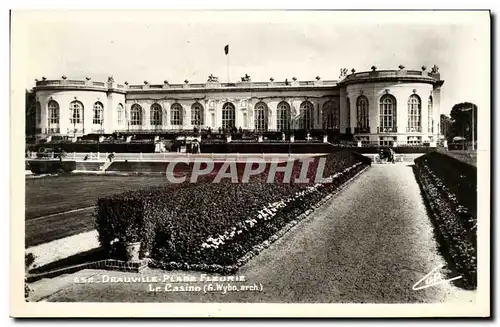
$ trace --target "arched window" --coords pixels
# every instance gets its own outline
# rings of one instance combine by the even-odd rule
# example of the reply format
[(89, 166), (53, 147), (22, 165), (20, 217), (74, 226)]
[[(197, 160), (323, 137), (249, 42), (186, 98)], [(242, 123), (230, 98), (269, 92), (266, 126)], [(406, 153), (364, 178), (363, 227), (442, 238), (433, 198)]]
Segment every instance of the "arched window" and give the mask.
[(380, 124), (379, 128), (380, 132), (396, 132), (396, 122), (397, 106), (396, 99), (391, 95), (385, 94), (380, 100)]
[(336, 101), (328, 101), (324, 103), (323, 108), (323, 129), (339, 129), (340, 127), (340, 113), (339, 108)]
[(117, 119), (118, 125), (123, 125), (125, 121), (125, 117), (124, 108), (122, 104), (120, 102), (117, 107)]
[(95, 102), (93, 108), (93, 124), (102, 124), (103, 122), (103, 104), (100, 102)]
[(312, 103), (308, 101), (304, 101), (300, 106), (300, 108), (299, 129), (311, 129), (312, 127), (313, 108), (314, 108)]
[(143, 123), (143, 116), (142, 107), (138, 104), (133, 104), (130, 110), (130, 125), (137, 126), (142, 125)]
[(59, 124), (59, 105), (55, 100), (54, 102), (53, 100), (49, 102), (48, 107), (48, 121), (49, 125), (52, 124)]
[(191, 110), (191, 124), (194, 126), (200, 126), (204, 125), (204, 107), (199, 103), (197, 102), (192, 105)]
[(156, 103), (155, 103), (151, 105), (150, 110), (150, 125), (153, 126), (161, 126), (162, 124), (162, 109), (160, 105)]
[(36, 125), (39, 125), (41, 122), (41, 105), (39, 101), (36, 102), (35, 115), (35, 119)]
[(290, 107), (288, 103), (284, 101), (281, 101), (277, 106), (277, 129), (280, 131), (288, 131), (290, 128)]
[(183, 111), (182, 106), (178, 103), (174, 103), (171, 107), (171, 114), (170, 119), (171, 125), (175, 126), (179, 126), (183, 124)]
[(431, 95), (428, 100), (428, 131), (429, 133), (433, 133), (434, 132), (433, 125), (434, 127), (433, 103), (433, 99)]
[(356, 104), (357, 126), (358, 128), (365, 129), (369, 127), (369, 104), (368, 99), (364, 96), (359, 96), (357, 99)]
[(73, 124), (82, 124), (83, 122), (83, 105), (81, 102), (77, 101), (72, 101), (70, 104), (70, 123)]
[(254, 110), (254, 114), (255, 130), (258, 131), (267, 131), (268, 129), (268, 109), (267, 105), (263, 102), (260, 102), (255, 105)]
[(419, 96), (415, 94), (414, 94), (409, 97), (408, 102), (408, 128), (407, 132), (421, 132), (421, 101)]
[(222, 128), (225, 129), (230, 129), (234, 127), (235, 127), (235, 106), (231, 103), (228, 102), (223, 105), (222, 112)]

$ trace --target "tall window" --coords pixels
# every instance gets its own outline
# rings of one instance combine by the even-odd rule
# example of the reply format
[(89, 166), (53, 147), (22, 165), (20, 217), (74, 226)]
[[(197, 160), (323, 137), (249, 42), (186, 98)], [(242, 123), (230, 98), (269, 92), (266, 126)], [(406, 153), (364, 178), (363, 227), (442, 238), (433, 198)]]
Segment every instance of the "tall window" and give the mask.
[(171, 112), (170, 121), (171, 125), (176, 126), (178, 126), (183, 124), (183, 114), (182, 116), (183, 111), (182, 106), (178, 103), (174, 103), (171, 107)]
[(348, 97), (346, 100), (347, 117), (347, 127), (350, 128), (351, 128), (351, 121), (350, 104), (350, 100)]
[(231, 103), (228, 102), (223, 105), (222, 112), (222, 128), (225, 129), (229, 129), (235, 127), (235, 106)]
[(93, 108), (93, 124), (99, 124), (103, 123), (103, 106), (101, 102), (95, 102)]
[(120, 102), (117, 107), (117, 119), (118, 125), (123, 125), (125, 120), (125, 116), (124, 109), (123, 105)]
[(312, 129), (312, 116), (313, 108), (314, 108), (312, 103), (308, 101), (304, 101), (300, 106), (300, 108), (299, 129)]
[(143, 118), (142, 107), (138, 104), (133, 104), (130, 110), (130, 125), (137, 126), (142, 125), (143, 123)]
[(197, 102), (192, 105), (191, 110), (191, 124), (194, 126), (200, 126), (204, 125), (204, 110), (203, 105)]
[(429, 133), (433, 133), (434, 132), (433, 128), (434, 124), (433, 111), (433, 99), (431, 95), (428, 100), (428, 131)]
[(150, 110), (150, 125), (155, 126), (161, 126), (162, 124), (162, 109), (160, 105), (156, 103), (154, 104), (152, 104)]
[(323, 108), (323, 129), (339, 129), (340, 127), (340, 113), (339, 108), (336, 101), (328, 101), (324, 103)]
[(77, 101), (72, 101), (70, 104), (70, 123), (73, 124), (79, 124), (83, 123), (83, 106), (81, 102)]
[(381, 132), (394, 132), (396, 129), (396, 122), (397, 106), (396, 99), (391, 95), (386, 94), (382, 97), (380, 101), (380, 123), (379, 127)]
[(213, 128), (215, 128), (215, 114), (213, 111), (210, 116), (211, 118), (211, 125), (209, 125)]
[(41, 122), (41, 106), (40, 102), (37, 101), (36, 103), (35, 114), (35, 119), (36, 125), (39, 125)]
[(248, 116), (246, 112), (244, 112), (243, 115), (243, 126), (244, 128), (248, 128)]
[(290, 129), (290, 107), (288, 103), (283, 101), (277, 105), (277, 129), (280, 131), (286, 131)]
[(268, 109), (267, 105), (263, 102), (260, 102), (255, 105), (254, 112), (255, 131), (267, 131), (268, 127)]
[(421, 132), (421, 102), (420, 97), (414, 94), (409, 97), (408, 104), (408, 132)]
[(357, 127), (360, 128), (368, 128), (369, 126), (369, 104), (368, 99), (364, 96), (359, 96), (357, 99), (357, 105), (356, 103), (357, 112), (356, 110), (357, 116)]
[(51, 124), (59, 124), (59, 104), (55, 101), (50, 101), (48, 105), (48, 123)]

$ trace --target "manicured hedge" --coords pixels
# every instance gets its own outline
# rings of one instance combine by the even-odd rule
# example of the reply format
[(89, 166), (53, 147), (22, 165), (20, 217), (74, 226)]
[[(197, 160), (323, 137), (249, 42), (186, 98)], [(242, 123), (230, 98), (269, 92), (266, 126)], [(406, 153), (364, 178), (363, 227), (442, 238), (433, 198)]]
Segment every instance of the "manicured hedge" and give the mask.
[(431, 214), (441, 248), (445, 257), (457, 273), (464, 277), (459, 281), (464, 287), (475, 288), (477, 284), (477, 213), (476, 168), (448, 156), (435, 152), (421, 157), (415, 160), (415, 173), (432, 214)]
[[(99, 199), (95, 214), (100, 243), (113, 257), (119, 255), (126, 241), (140, 240), (142, 244), (141, 252), (143, 256), (147, 254), (164, 268), (179, 268), (177, 264), (182, 263), (184, 268), (193, 268), (207, 270), (208, 265), (231, 267), (255, 246), (266, 240), (300, 215), (306, 212), (322, 199), (340, 186), (370, 163), (370, 159), (350, 151), (344, 151), (327, 156), (324, 176), (335, 176), (332, 183), (322, 184), (307, 183), (301, 184), (293, 183), (294, 178), (299, 176), (301, 165), (295, 162), (292, 174), (292, 183), (283, 183), (283, 173), (277, 175), (277, 183), (267, 183), (267, 170), (251, 179), (249, 183), (231, 183), (227, 178), (218, 183), (211, 183), (212, 175), (200, 183), (192, 184), (186, 183), (135, 191), (107, 198)], [(315, 175), (317, 167), (317, 160), (309, 168), (309, 174)], [(237, 167), (241, 174), (242, 166)]]
[(415, 163), (420, 166), (424, 165), (430, 168), (445, 184), (457, 198), (461, 205), (465, 206), (470, 212), (475, 214), (477, 210), (477, 168), (463, 161), (458, 160), (445, 154), (436, 151), (420, 157), (415, 160)]
[[(103, 152), (128, 153), (150, 153), (154, 152), (156, 144), (152, 143), (87, 143), (58, 143), (53, 146), (63, 150), (68, 153), (77, 152)], [(50, 143), (37, 145), (31, 148), (32, 151), (37, 151), (41, 147), (51, 147)]]
[[(329, 153), (348, 148), (361, 153), (373, 154), (379, 151), (379, 146), (368, 146), (359, 148), (354, 146), (336, 144), (322, 143), (322, 139), (310, 142), (297, 139), (295, 143), (290, 144), (286, 141), (277, 138), (268, 140), (265, 142), (258, 142), (250, 140), (243, 140), (227, 143), (225, 139), (207, 139), (203, 140), (200, 149), (202, 153)], [(48, 147), (53, 146), (61, 149), (68, 153), (77, 152), (90, 152), (141, 153), (152, 153), (156, 150), (154, 143), (72, 143), (40, 144), (29, 147), (31, 151), (36, 151), (41, 147)], [(394, 148), (396, 153), (428, 153), (433, 151), (437, 148), (422, 146), (409, 147), (398, 147)], [(176, 141), (166, 141), (166, 150), (175, 152), (180, 146), (180, 142)]]
[(76, 169), (76, 161), (70, 161), (48, 160), (29, 160), (29, 167), (32, 172), (36, 174), (46, 174), (59, 173), (66, 172), (64, 173), (70, 172)]

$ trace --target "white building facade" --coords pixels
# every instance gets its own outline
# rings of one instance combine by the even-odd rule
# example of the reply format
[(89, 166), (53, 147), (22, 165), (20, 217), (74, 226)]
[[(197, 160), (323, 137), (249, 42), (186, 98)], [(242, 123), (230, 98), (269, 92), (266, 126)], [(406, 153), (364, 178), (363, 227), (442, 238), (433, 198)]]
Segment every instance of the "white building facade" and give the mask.
[(288, 82), (252, 82), (249, 78), (239, 83), (220, 83), (211, 76), (206, 84), (192, 84), (187, 81), (183, 84), (150, 84), (146, 82), (140, 85), (117, 84), (110, 76), (107, 82), (70, 80), (65, 77), (59, 80), (37, 80), (35, 88), (37, 102), (36, 115), (37, 133), (42, 136), (54, 135), (81, 136), (87, 134), (134, 133), (138, 132), (156, 134), (164, 132), (210, 128), (214, 131), (234, 128), (258, 132), (270, 131), (317, 130), (352, 135), (354, 140), (384, 144), (433, 142), (437, 140), (440, 110), (440, 90), (443, 83), (435, 66), (430, 73), (423, 66), (421, 70), (406, 70), (401, 65), (399, 70), (377, 70), (372, 66), (372, 71), (357, 73), (353, 71), (338, 81), (322, 80), (318, 77), (313, 81), (299, 81), (294, 78)]

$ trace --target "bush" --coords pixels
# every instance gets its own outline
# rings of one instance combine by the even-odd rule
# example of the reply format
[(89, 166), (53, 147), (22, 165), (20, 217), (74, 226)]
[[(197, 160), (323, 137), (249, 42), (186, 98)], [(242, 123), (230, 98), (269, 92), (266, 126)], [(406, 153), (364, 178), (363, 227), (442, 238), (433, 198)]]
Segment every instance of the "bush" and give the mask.
[[(152, 258), (165, 265), (174, 262), (191, 265), (211, 265), (232, 266), (253, 247), (266, 240), (298, 216), (306, 212), (322, 199), (371, 162), (368, 158), (352, 152), (344, 151), (326, 156), (324, 176), (336, 176), (332, 183), (324, 184), (305, 183), (301, 184), (294, 183), (294, 178), (300, 176), (301, 166), (298, 161), (294, 163), (291, 183), (283, 183), (284, 173), (277, 173), (275, 183), (266, 183), (269, 167), (261, 174), (253, 177), (249, 183), (231, 183), (227, 178), (218, 183), (209, 183), (214, 176), (208, 176), (203, 182), (194, 184), (185, 183), (134, 191), (111, 197), (99, 199), (95, 214), (100, 243), (112, 255), (118, 255), (121, 249), (115, 245), (132, 239), (142, 241), (141, 252), (143, 256), (149, 251)], [(316, 174), (318, 159), (309, 166), (308, 177)], [(239, 165), (238, 171), (241, 178), (243, 166)]]
[(30, 160), (29, 163), (29, 167), (31, 171), (35, 174), (44, 174), (63, 173), (67, 173), (72, 171), (76, 169), (76, 161), (46, 160)]
[(25, 295), (25, 299), (29, 298), (30, 292), (33, 290), (29, 287), (28, 282), (27, 273), (28, 273), (30, 269), (33, 265), (35, 261), (35, 256), (32, 254), (34, 253), (25, 253), (25, 276), (24, 281)]
[(476, 232), (477, 228), (476, 195), (475, 178), (476, 174), (475, 167), (468, 165), (448, 156), (437, 153), (432, 153), (415, 160), (415, 173), (432, 213), (433, 222), (435, 226), (441, 248), (446, 258), (460, 275), (465, 286), (475, 288), (477, 284), (477, 239)]

